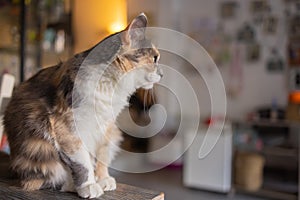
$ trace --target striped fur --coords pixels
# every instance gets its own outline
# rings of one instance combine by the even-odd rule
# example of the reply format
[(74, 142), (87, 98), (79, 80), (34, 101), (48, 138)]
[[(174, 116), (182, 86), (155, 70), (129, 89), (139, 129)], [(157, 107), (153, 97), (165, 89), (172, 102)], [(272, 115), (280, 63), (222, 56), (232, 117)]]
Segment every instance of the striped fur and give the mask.
[[(116, 188), (116, 181), (108, 174), (108, 167), (116, 152), (122, 138), (121, 133), (115, 124), (115, 118), (128, 103), (128, 97), (138, 88), (142, 87), (148, 89), (160, 80), (161, 74), (158, 73), (157, 65), (154, 61), (159, 57), (159, 52), (145, 37), (146, 17), (142, 14), (133, 20), (126, 30), (108, 37), (92, 48), (76, 55), (65, 62), (41, 71), (27, 81), (21, 84), (16, 89), (5, 113), (4, 124), (11, 150), (11, 167), (18, 175), (24, 190), (36, 190), (42, 188), (53, 188), (65, 191), (77, 191), (78, 195), (84, 198), (92, 198), (100, 196), (105, 190), (112, 190)], [(103, 73), (100, 80), (96, 79), (98, 73)], [(97, 85), (96, 90), (91, 85)], [(91, 58), (91, 54), (96, 55)], [(108, 64), (108, 68), (104, 68)]]

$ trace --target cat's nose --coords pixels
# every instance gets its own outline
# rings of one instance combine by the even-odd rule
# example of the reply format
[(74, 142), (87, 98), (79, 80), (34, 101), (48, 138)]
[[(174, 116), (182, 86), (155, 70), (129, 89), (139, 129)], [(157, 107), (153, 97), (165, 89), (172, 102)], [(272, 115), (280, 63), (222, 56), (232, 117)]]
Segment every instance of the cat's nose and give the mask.
[(157, 69), (157, 73), (162, 79), (163, 75), (163, 72), (161, 68), (159, 66)]

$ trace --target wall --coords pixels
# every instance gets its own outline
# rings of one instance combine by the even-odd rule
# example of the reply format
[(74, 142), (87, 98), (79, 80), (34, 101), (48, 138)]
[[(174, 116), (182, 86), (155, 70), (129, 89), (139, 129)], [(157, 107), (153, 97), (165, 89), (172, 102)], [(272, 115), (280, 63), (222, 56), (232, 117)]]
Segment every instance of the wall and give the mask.
[(74, 48), (75, 52), (79, 52), (91, 47), (97, 43), (106, 36), (109, 35), (108, 29), (112, 23), (117, 21), (123, 24), (126, 24), (126, 0), (84, 0), (86, 1), (78, 0), (74, 0), (73, 26), (74, 33), (75, 39), (75, 46)]
[[(286, 73), (270, 73), (265, 69), (265, 64), (270, 54), (270, 49), (273, 45), (277, 48), (281, 56), (285, 59), (286, 49), (286, 27), (283, 15), (284, 6), (281, 0), (273, 0), (269, 1), (272, 7), (272, 13), (279, 17), (278, 30), (279, 30), (275, 36), (265, 37), (258, 28), (257, 31), (257, 40), (262, 45), (261, 52), (261, 58), (258, 62), (252, 63), (243, 62), (241, 66), (242, 82), (241, 80), (242, 91), (235, 97), (227, 97), (228, 108), (227, 117), (234, 119), (243, 119), (248, 113), (261, 106), (270, 105), (274, 98), (279, 105), (286, 105), (287, 96), (286, 77)], [(149, 1), (135, 0), (128, 0), (128, 17), (134, 13), (143, 12), (145, 7), (151, 16), (155, 16), (154, 20), (157, 26), (165, 27), (177, 30), (184, 33), (189, 33), (194, 21), (198, 19), (209, 18), (215, 19), (218, 23), (221, 21), (219, 15), (219, 4), (223, 0), (187, 0), (183, 1), (177, 0), (173, 0), (155, 1), (148, 7)], [(251, 21), (252, 17), (249, 11), (249, 4), (252, 0), (238, 1), (239, 7), (236, 19), (223, 21), (224, 28), (226, 33), (234, 34), (236, 31), (244, 22)], [(200, 76), (192, 76), (186, 73), (186, 76), (195, 87), (199, 101), (202, 117), (208, 116), (210, 112), (210, 106), (209, 94), (205, 85)], [(233, 77), (231, 73), (230, 65), (219, 67), (226, 87), (228, 88), (228, 84)], [(168, 63), (178, 69), (183, 68), (179, 62), (168, 61), (164, 60), (164, 63)], [(168, 105), (170, 110), (178, 110), (176, 105)], [(164, 99), (168, 98), (163, 94), (159, 94)], [(184, 92), (185, 88), (181, 88), (178, 84), (179, 89)], [(170, 80), (171, 85), (177, 80)], [(147, 7), (143, 4), (147, 2)]]

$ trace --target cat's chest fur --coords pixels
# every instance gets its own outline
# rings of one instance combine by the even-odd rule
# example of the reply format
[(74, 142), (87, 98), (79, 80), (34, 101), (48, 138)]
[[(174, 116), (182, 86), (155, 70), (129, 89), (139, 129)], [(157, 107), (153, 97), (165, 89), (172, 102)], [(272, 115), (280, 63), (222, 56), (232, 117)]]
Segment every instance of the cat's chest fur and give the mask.
[(119, 114), (128, 104), (128, 99), (131, 93), (134, 92), (135, 88), (133, 88), (127, 84), (127, 87), (123, 87), (126, 83), (115, 81), (110, 80), (109, 82), (104, 81), (92, 86), (89, 84), (83, 88), (85, 98), (78, 108), (73, 109), (73, 113), (76, 132), (81, 138), (84, 144), (90, 153), (94, 154), (97, 150), (98, 146), (105, 140), (105, 137), (107, 137), (106, 132), (111, 123), (115, 123), (116, 119)]

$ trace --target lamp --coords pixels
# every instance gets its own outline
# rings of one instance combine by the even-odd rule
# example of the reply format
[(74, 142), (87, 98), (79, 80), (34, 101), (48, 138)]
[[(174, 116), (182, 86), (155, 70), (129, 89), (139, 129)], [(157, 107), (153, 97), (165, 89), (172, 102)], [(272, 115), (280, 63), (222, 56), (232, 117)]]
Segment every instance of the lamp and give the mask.
[(118, 21), (115, 22), (110, 24), (111, 25), (107, 27), (108, 32), (111, 34), (117, 32), (118, 32), (125, 29), (126, 25), (125, 24)]
[(74, 13), (73, 18), (74, 26), (75, 44), (74, 48), (75, 52), (79, 52), (91, 47), (96, 44), (107, 35), (120, 31), (126, 28), (127, 20), (127, 0), (88, 0), (84, 1), (80, 0), (75, 0), (74, 7)]
[(106, 2), (104, 6), (106, 6), (107, 10), (105, 18), (107, 19), (106, 30), (109, 34), (110, 34), (121, 31), (122, 30), (126, 28), (127, 20), (127, 11), (126, 0), (111, 0)]

